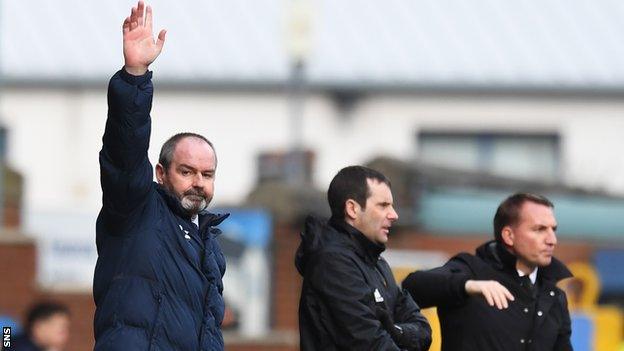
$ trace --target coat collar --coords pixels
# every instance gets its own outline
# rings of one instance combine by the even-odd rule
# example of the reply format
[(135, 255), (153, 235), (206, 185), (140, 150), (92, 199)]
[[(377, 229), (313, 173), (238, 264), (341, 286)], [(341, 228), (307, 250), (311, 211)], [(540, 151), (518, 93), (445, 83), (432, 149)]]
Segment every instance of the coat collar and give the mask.
[[(497, 269), (506, 271), (511, 273), (515, 276), (517, 276), (516, 265), (516, 257), (502, 245), (496, 241), (492, 240), (478, 247), (476, 251), (477, 256), (492, 263)], [(549, 265), (538, 269), (538, 279), (552, 282), (553, 284), (563, 279), (572, 277), (572, 274), (566, 266), (560, 261), (554, 257), (553, 257)]]
[(369, 262), (374, 263), (378, 260), (380, 255), (385, 249), (385, 245), (375, 243), (371, 241), (360, 231), (343, 220), (332, 217), (329, 221), (329, 224), (340, 233), (347, 234), (352, 240), (355, 251), (358, 255), (368, 260)]

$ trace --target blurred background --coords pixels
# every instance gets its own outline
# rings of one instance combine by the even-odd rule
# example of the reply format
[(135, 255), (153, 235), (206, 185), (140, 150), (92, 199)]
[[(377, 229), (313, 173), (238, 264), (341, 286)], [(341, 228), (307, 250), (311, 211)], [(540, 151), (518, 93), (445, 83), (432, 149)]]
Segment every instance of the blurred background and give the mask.
[[(229, 262), (225, 278), (226, 319), (224, 327), (227, 350), (298, 350), (297, 309), (301, 279), (292, 265), (303, 218), (309, 213), (329, 214), (324, 193), (333, 175), (344, 166), (363, 163), (389, 175), (400, 216), (385, 254), (400, 281), (409, 271), (441, 265), (456, 252), (469, 251), (492, 236), (491, 221), (498, 203), (515, 191), (533, 191), (553, 199), (560, 232), (557, 256), (570, 265), (577, 278), (565, 283), (573, 314), (573, 339), (575, 350), (619, 351), (624, 340), (624, 220), (624, 3), (616, 0), (467, 1), (433, 0), (279, 0), (177, 1), (153, 0), (155, 30), (168, 29), (164, 51), (153, 65), (155, 90), (150, 158), (155, 163), (162, 142), (177, 132), (192, 131), (205, 135), (215, 143), (219, 160), (213, 211), (231, 213), (220, 240)], [(96, 258), (94, 223), (101, 204), (98, 157), (106, 116), (106, 89), (109, 76), (122, 67), (121, 24), (135, 3), (131, 1), (39, 0), (32, 1), (0, 0), (0, 295), (0, 323), (18, 333), (30, 304), (47, 299), (67, 304), (71, 313), (71, 331), (67, 350), (88, 350), (93, 346), (91, 285)], [(434, 310), (426, 310), (436, 334), (432, 350), (439, 350), (439, 330)]]

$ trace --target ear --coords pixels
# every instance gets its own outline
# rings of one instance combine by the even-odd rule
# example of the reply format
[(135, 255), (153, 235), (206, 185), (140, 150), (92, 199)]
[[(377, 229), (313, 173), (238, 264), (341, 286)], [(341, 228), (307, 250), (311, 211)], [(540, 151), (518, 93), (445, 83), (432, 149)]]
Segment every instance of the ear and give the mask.
[(159, 163), (155, 166), (157, 182), (160, 184), (163, 184), (163, 181), (166, 175), (165, 176), (165, 171), (163, 166)]
[(348, 199), (345, 203), (345, 219), (349, 219), (353, 220), (357, 219), (360, 210), (360, 206), (356, 201), (352, 199)]
[(514, 241), (514, 234), (512, 229), (510, 226), (506, 226), (502, 229), (501, 234), (501, 238), (504, 244), (508, 246), (513, 247)]

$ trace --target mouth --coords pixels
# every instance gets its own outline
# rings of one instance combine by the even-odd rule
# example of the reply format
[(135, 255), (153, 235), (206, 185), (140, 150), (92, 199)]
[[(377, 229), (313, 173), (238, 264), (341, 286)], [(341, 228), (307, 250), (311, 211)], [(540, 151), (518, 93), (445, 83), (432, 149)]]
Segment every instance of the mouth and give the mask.
[(197, 213), (205, 208), (208, 204), (209, 198), (202, 194), (192, 193), (186, 193), (181, 197), (180, 202), (183, 208), (188, 211), (192, 213)]
[(206, 198), (200, 195), (185, 195), (185, 199), (186, 198), (191, 201), (196, 202), (200, 202), (204, 200)]

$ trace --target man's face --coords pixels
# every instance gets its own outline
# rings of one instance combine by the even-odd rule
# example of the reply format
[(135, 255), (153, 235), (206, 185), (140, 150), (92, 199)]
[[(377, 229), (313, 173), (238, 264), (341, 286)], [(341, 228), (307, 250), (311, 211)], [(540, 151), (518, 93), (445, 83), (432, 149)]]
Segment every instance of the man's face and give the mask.
[[(529, 273), (537, 267), (543, 267), (550, 264), (557, 241), (556, 235), (557, 223), (552, 208), (539, 204), (527, 201), (521, 206), (519, 220), (516, 225), (503, 228), (503, 239), (517, 258), (517, 268), (526, 273)], [(508, 235), (505, 235), (505, 230), (509, 230)]]
[(37, 345), (47, 350), (63, 350), (68, 342), (69, 336), (69, 329), (70, 323), (68, 314), (63, 313), (56, 313), (45, 319), (40, 320), (34, 323), (31, 331), (33, 340)]
[(212, 199), (214, 191), (214, 183), (216, 167), (216, 159), (214, 151), (211, 146), (204, 141), (194, 137), (187, 137), (182, 139), (177, 143), (169, 169), (165, 171), (161, 164), (156, 166), (157, 177), (158, 181), (179, 198), (183, 207), (193, 215), (195, 215), (207, 207)]
[(390, 189), (387, 184), (370, 179), (367, 180), (370, 195), (366, 201), (366, 207), (363, 209), (356, 204), (356, 217), (351, 224), (366, 236), (370, 240), (378, 244), (385, 244), (388, 240), (388, 236), (390, 228), (393, 222), (399, 218), (393, 207), (393, 197)]

